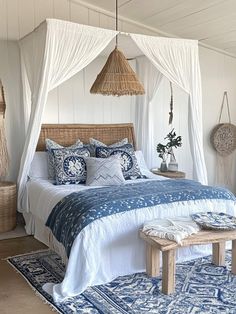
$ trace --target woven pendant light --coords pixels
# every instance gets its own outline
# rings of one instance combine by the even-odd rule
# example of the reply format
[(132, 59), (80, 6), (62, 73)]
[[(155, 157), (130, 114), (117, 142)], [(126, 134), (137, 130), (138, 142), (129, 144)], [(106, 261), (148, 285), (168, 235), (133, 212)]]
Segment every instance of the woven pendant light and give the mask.
[[(137, 76), (129, 64), (123, 53), (117, 48), (117, 35), (116, 37), (116, 46), (109, 56), (106, 63), (101, 71), (98, 75), (90, 90), (90, 93), (94, 94), (111, 95), (115, 96), (130, 95), (141, 95), (145, 93), (145, 91), (142, 85), (139, 81)], [(116, 1), (116, 31), (118, 28), (118, 19), (117, 15), (118, 13), (118, 9), (117, 0)]]
[(98, 75), (90, 90), (90, 92), (94, 94), (111, 95), (117, 96), (128, 95), (139, 95), (145, 93), (144, 88), (138, 80), (137, 76), (130, 66), (123, 53), (116, 47), (109, 56), (106, 63), (101, 71)]

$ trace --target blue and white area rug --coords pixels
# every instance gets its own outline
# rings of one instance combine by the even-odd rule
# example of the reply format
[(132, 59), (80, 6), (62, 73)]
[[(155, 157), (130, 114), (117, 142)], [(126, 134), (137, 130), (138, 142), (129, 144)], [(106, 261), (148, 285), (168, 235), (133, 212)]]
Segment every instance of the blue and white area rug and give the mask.
[(9, 258), (8, 262), (19, 271), (33, 288), (50, 304), (60, 313), (69, 314), (74, 313), (85, 314), (140, 314), (147, 313), (170, 314), (236, 314), (236, 277), (230, 273), (231, 264), (230, 266), (231, 256), (230, 251), (227, 252), (226, 263), (226, 267), (218, 267), (211, 264), (211, 256), (179, 264), (177, 264), (176, 275), (176, 293), (172, 295), (167, 296), (161, 293), (161, 277), (155, 278), (149, 278), (143, 273), (120, 277), (108, 284), (89, 288), (81, 295), (67, 300), (66, 302), (59, 304), (54, 303), (51, 297), (43, 291), (42, 287), (45, 282), (53, 282), (57, 283), (63, 280), (65, 268), (61, 261), (60, 257), (51, 251), (47, 250), (43, 251)]

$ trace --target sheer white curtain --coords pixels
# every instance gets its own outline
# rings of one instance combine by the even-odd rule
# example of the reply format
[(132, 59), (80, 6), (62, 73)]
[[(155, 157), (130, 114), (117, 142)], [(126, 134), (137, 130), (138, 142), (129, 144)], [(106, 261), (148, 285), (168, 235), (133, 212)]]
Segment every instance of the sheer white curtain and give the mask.
[(21, 58), (23, 71), (24, 107), (25, 107), (26, 121), (27, 132), (18, 179), (18, 210), (27, 209), (27, 203), (23, 203), (23, 196), (24, 192), (30, 165), (32, 161), (40, 132), (44, 107), (47, 100), (48, 92), (68, 79), (81, 70), (94, 60), (116, 35), (117, 31), (108, 30), (52, 19), (48, 19), (33, 32), (20, 41)]
[(131, 34), (132, 38), (143, 53), (147, 56), (160, 72), (170, 80), (175, 83), (189, 94), (189, 133), (192, 157), (193, 159), (193, 177), (203, 184), (207, 184), (207, 174), (203, 149), (203, 138), (202, 115), (202, 99), (201, 78), (198, 51), (198, 42), (193, 40), (163, 38), (159, 37)]
[(144, 157), (146, 162), (149, 168), (153, 167), (154, 158), (153, 154), (154, 150), (153, 122), (152, 100), (156, 93), (162, 80), (163, 76), (151, 62), (145, 56), (137, 57), (137, 72), (138, 76), (142, 82), (145, 90), (145, 94), (141, 96), (136, 96), (135, 119), (135, 125), (137, 141), (138, 148), (143, 150)]

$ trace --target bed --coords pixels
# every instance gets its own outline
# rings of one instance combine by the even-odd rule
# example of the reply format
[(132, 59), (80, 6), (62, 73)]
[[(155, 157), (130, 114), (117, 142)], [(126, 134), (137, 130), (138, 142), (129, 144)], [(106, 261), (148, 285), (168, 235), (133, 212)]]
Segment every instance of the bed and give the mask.
[[(56, 285), (51, 283), (46, 284), (44, 288), (48, 293), (52, 294), (55, 301), (59, 302), (68, 297), (81, 293), (89, 286), (107, 283), (119, 276), (145, 271), (145, 245), (138, 235), (138, 231), (144, 222), (152, 219), (177, 216), (187, 216), (193, 213), (204, 211), (220, 211), (236, 215), (235, 199), (228, 200), (220, 199), (208, 199), (181, 201), (168, 204), (160, 204), (143, 208), (133, 209), (126, 212), (117, 213), (97, 220), (86, 226), (75, 239), (68, 260), (65, 248), (53, 235), (49, 228), (45, 224), (52, 210), (60, 200), (71, 193), (81, 191), (87, 191), (92, 188), (82, 185), (54, 186), (51, 181), (41, 178), (31, 178), (28, 183), (25, 197), (29, 205), (29, 213), (24, 213), (27, 233), (32, 234), (40, 241), (44, 243), (57, 252), (67, 265), (65, 277), (62, 283)], [(72, 144), (79, 138), (86, 144), (92, 136), (108, 145), (126, 137), (136, 147), (133, 124), (115, 124), (113, 125), (43, 125), (37, 147), (37, 151), (45, 151), (45, 139), (49, 138), (64, 146), (68, 146)], [(210, 253), (209, 247), (196, 246), (179, 250), (177, 254), (177, 261), (182, 261), (205, 255)], [(133, 185), (143, 182), (151, 184), (157, 180), (168, 181), (164, 178), (151, 174), (140, 159), (139, 164), (141, 170), (147, 178), (134, 181)], [(125, 184), (130, 185), (129, 180)]]

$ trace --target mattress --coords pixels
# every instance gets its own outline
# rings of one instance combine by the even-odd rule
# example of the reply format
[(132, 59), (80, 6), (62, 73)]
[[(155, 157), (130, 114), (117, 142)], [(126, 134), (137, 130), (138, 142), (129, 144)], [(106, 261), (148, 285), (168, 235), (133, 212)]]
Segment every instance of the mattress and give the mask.
[[(74, 185), (76, 184), (66, 185), (57, 185), (53, 184), (53, 181), (45, 179), (36, 178), (30, 180), (27, 185), (27, 189), (26, 196), (24, 196), (28, 198), (29, 208), (30, 213), (45, 223), (50, 213), (56, 204), (64, 197), (71, 193), (93, 188), (100, 188), (100, 186), (94, 187), (93, 185), (92, 187), (82, 184)], [(146, 174), (148, 179), (133, 180), (132, 183), (137, 183), (141, 181), (153, 180), (164, 180), (164, 177), (155, 175), (150, 172)], [(125, 184), (129, 184), (131, 182), (126, 180)]]

